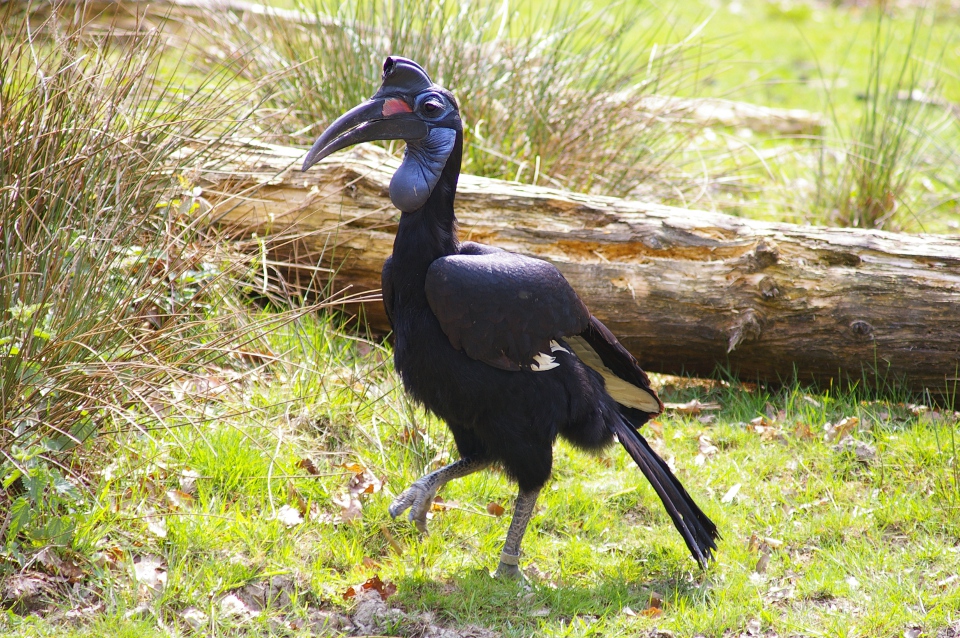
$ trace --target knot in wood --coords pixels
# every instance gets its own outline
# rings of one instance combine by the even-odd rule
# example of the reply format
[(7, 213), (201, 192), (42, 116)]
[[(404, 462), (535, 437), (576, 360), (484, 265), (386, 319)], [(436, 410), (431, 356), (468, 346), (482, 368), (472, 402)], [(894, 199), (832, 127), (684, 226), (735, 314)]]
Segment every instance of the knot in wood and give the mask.
[(747, 272), (756, 272), (778, 263), (780, 256), (779, 246), (771, 239), (764, 237), (759, 240), (752, 250), (741, 258)]
[(850, 328), (855, 335), (861, 339), (866, 340), (873, 340), (874, 336), (873, 335), (874, 329), (871, 324), (864, 320), (855, 320), (850, 324)]
[(758, 287), (762, 296), (766, 300), (772, 300), (780, 296), (780, 291), (773, 277), (765, 276), (758, 282)]
[(728, 330), (730, 335), (728, 343), (728, 353), (733, 351), (739, 344), (759, 338), (762, 332), (762, 326), (756, 312), (752, 309), (748, 309), (741, 314), (735, 322)]
[(761, 238), (754, 249), (754, 256), (759, 270), (775, 264), (779, 261), (780, 254), (778, 245), (772, 240), (768, 238)]

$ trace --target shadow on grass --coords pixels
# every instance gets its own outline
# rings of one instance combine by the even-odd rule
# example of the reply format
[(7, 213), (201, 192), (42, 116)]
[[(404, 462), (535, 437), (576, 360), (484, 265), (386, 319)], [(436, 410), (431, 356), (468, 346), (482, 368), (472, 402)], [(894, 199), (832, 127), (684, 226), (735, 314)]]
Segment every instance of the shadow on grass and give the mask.
[(491, 627), (521, 630), (536, 628), (540, 623), (569, 621), (577, 617), (591, 619), (613, 617), (625, 612), (626, 608), (640, 614), (650, 606), (652, 592), (656, 592), (669, 605), (693, 606), (702, 604), (711, 587), (709, 579), (696, 580), (659, 577), (643, 582), (617, 578), (600, 579), (593, 585), (532, 583), (529, 587), (517, 582), (494, 579), (486, 569), (472, 569), (444, 581), (415, 576), (397, 580), (397, 595), (390, 600), (410, 611), (432, 612), (443, 622), (459, 624), (471, 623)]

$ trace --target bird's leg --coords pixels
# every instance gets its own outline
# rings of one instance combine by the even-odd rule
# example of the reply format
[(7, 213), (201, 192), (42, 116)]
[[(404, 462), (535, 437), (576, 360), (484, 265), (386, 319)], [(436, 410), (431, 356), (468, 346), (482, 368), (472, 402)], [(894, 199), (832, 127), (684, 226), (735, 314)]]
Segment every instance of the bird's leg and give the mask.
[(409, 508), (409, 519), (415, 523), (417, 528), (423, 533), (427, 533), (426, 516), (430, 509), (438, 489), (453, 479), (460, 478), (489, 466), (489, 461), (468, 458), (464, 458), (420, 478), (395, 498), (389, 509), (390, 517), (395, 518)]
[(525, 491), (521, 489), (516, 500), (514, 514), (506, 538), (495, 577), (502, 578), (522, 579), (523, 575), (519, 568), (520, 545), (530, 519), (531, 519), (534, 507), (540, 492), (540, 488), (533, 490)]

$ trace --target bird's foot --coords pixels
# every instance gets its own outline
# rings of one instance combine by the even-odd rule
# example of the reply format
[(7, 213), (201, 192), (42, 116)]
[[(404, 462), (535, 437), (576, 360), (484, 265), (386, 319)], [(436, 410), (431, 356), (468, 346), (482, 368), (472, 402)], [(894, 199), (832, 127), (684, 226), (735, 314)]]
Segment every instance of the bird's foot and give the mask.
[(421, 478), (412, 484), (397, 497), (390, 506), (388, 510), (391, 517), (395, 518), (410, 508), (409, 518), (421, 533), (427, 534), (426, 514), (430, 511), (436, 492), (436, 487), (432, 487)]
[(528, 582), (527, 578), (519, 568), (519, 556), (513, 556), (502, 552), (500, 562), (494, 574), (494, 578), (505, 580), (515, 580), (524, 583)]

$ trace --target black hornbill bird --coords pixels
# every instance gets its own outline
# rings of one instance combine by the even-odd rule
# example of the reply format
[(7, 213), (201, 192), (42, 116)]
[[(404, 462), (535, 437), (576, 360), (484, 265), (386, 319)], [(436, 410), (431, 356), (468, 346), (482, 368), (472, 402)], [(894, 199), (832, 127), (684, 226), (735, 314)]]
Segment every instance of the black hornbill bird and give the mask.
[(404, 159), (390, 182), (389, 196), (401, 214), (392, 256), (385, 261), (382, 272), (383, 301), (395, 335), (395, 366), (409, 395), (448, 423), (461, 459), (419, 479), (397, 497), (388, 510), (394, 518), (406, 510), (421, 531), (426, 531), (426, 517), (438, 489), (447, 482), (495, 464), (519, 484), (519, 493), (496, 575), (520, 578), (518, 563), (521, 541), (539, 493), (551, 473), (553, 443), (558, 435), (584, 450), (598, 450), (618, 439), (655, 489), (694, 558), (704, 567), (716, 549), (717, 528), (694, 502), (674, 475), (637, 430), (664, 409), (637, 361), (587, 308), (557, 269), (548, 262), (457, 239), (454, 205), (464, 139), (457, 102), (449, 91), (433, 83), (422, 66), (402, 57), (388, 57), (384, 63), (381, 87), (372, 98), (342, 115), (317, 139), (303, 162), (302, 171), (338, 150), (365, 141), (399, 139), (407, 141)]

